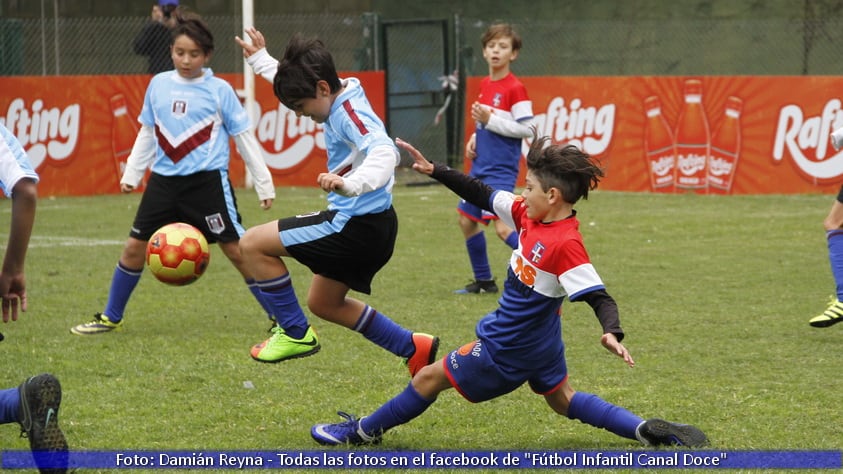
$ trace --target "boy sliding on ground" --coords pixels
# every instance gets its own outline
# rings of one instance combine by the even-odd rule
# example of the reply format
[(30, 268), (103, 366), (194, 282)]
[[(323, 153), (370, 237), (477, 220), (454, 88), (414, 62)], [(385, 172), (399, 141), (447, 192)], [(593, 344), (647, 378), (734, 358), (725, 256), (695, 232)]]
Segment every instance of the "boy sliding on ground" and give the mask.
[(476, 206), (496, 213), (519, 233), (519, 244), (512, 254), (499, 306), (476, 324), (477, 339), (462, 346), (438, 361), (421, 369), (404, 390), (370, 415), (359, 419), (340, 411), (347, 421), (334, 424), (316, 424), (310, 431), (315, 441), (325, 445), (378, 443), (384, 432), (419, 416), (434, 402), (440, 392), (453, 387), (466, 399), (473, 402), (487, 401), (510, 392), (527, 382), (532, 390), (542, 395), (556, 413), (649, 445), (703, 446), (709, 441), (699, 428), (656, 419), (645, 420), (623, 408), (609, 403), (592, 394), (575, 391), (569, 384), (561, 331), (560, 309), (565, 296), (572, 301), (585, 301), (592, 307), (603, 329), (601, 344), (632, 367), (635, 362), (622, 342), (624, 334), (620, 325), (617, 307), (591, 263), (583, 243), (573, 205), (596, 187), (604, 173), (589, 156), (573, 146), (551, 145), (545, 149), (548, 139), (535, 137), (527, 158), (526, 186), (520, 197), (505, 191), (496, 191), (482, 182), (439, 164), (433, 164), (411, 145), (398, 139), (396, 143), (414, 157), (414, 170), (433, 177)]

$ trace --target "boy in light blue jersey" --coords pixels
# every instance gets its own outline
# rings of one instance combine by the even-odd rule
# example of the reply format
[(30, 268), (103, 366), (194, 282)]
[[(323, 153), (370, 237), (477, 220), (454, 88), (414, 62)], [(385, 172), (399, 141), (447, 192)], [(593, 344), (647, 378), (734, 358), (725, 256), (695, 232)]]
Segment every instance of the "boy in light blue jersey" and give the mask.
[(143, 272), (147, 243), (154, 232), (164, 225), (175, 222), (185, 222), (199, 229), (210, 243), (218, 243), (221, 250), (242, 276), (248, 288), (268, 315), (269, 309), (262, 300), (241, 256), (238, 243), (244, 232), (229, 174), (230, 150), (228, 140), (233, 139), (254, 181), (260, 205), (265, 210), (271, 207), (275, 194), (271, 175), (263, 159), (256, 139), (250, 130), (250, 120), (230, 84), (216, 77), (206, 65), (214, 49), (213, 35), (201, 18), (176, 10), (171, 52), (175, 70), (160, 73), (150, 80), (139, 119), (141, 127), (121, 179), (121, 192), (131, 193), (143, 178), (147, 165), (151, 162), (151, 176), (144, 192), (125, 246), (112, 277), (107, 304), (102, 313), (96, 313), (91, 321), (72, 327), (71, 332), (78, 335), (92, 335), (110, 332), (123, 326), (125, 308)]
[(250, 44), (236, 37), (248, 62), (257, 74), (272, 82), (276, 97), (299, 117), (306, 116), (323, 126), (327, 153), (327, 172), (318, 175), (317, 184), (328, 193), (328, 210), (283, 219), (250, 228), (240, 242), (241, 250), (265, 300), (270, 304), (277, 323), (270, 338), (252, 348), (251, 357), (260, 362), (276, 362), (315, 354), (321, 346), (296, 297), (287, 267), (281, 257), (291, 257), (310, 268), (314, 274), (308, 296), (307, 306), (315, 315), (358, 332), (371, 341), (405, 360), (412, 375), (435, 359), (439, 339), (427, 334), (411, 332), (361, 301), (348, 297), (349, 289), (369, 294), (373, 277), (391, 258), (397, 234), (397, 217), (392, 205), (392, 188), (399, 155), (381, 120), (374, 112), (359, 81), (354, 78), (339, 79), (332, 57), (321, 41), (296, 35), (290, 41), (280, 63), (266, 52), (264, 36), (256, 29), (249, 29)]
[[(28, 306), (24, 265), (35, 217), (37, 202), (37, 183), (39, 179), (19, 141), (4, 125), (0, 122), (0, 187), (5, 195), (11, 198), (11, 222), (5, 255), (0, 270), (0, 294), (3, 322), (16, 321), (20, 311), (26, 311)], [(58, 424), (58, 412), (61, 400), (61, 387), (57, 378), (50, 374), (41, 374), (29, 378), (18, 386), (0, 390), (0, 424), (18, 423), (21, 427), (21, 435), (28, 438), (36, 464), (42, 472), (66, 472), (68, 449), (66, 439)]]

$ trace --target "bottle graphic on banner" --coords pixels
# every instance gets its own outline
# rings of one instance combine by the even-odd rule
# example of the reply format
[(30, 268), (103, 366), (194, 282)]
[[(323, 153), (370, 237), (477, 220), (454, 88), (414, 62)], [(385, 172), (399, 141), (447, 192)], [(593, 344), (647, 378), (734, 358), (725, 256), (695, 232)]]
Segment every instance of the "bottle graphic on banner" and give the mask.
[[(135, 122), (129, 115), (126, 100), (123, 94), (116, 94), (110, 98), (112, 114), (112, 150), (118, 186), (123, 174), (126, 164), (127, 159), (131, 151), (138, 132)], [(142, 182), (139, 187), (143, 186)]]
[(709, 153), (709, 143), (710, 135), (708, 123), (702, 103), (702, 84), (700, 80), (690, 79), (685, 81), (684, 90), (684, 102), (677, 122), (675, 135), (676, 143), (676, 163), (675, 184), (678, 189), (695, 190), (703, 193), (707, 191), (707, 168)]
[(742, 109), (742, 102), (740, 98), (731, 96), (727, 99), (723, 121), (714, 133), (711, 140), (710, 157), (707, 179), (711, 191), (719, 193), (730, 193), (733, 182), (739, 156), (741, 140), (740, 117)]
[(676, 152), (674, 138), (667, 121), (661, 113), (661, 105), (660, 100), (656, 95), (645, 98), (644, 105), (646, 115), (645, 136), (645, 148), (647, 164), (651, 187), (654, 192), (674, 192), (674, 171), (676, 160)]

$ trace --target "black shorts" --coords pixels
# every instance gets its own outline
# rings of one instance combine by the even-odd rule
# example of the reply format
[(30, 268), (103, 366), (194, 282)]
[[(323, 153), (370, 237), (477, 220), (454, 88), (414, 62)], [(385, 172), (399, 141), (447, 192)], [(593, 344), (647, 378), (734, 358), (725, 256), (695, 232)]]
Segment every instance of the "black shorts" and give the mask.
[(210, 243), (238, 241), (245, 231), (241, 223), (241, 217), (237, 209), (236, 199), (226, 171), (217, 170), (204, 172), (183, 176), (165, 176), (152, 173), (144, 191), (129, 235), (140, 240), (147, 241), (157, 229), (164, 225), (175, 222), (185, 222), (198, 228)]
[(374, 276), (391, 258), (396, 240), (398, 227), (397, 216), (392, 206), (384, 212), (359, 216), (350, 216), (334, 211), (324, 211), (282, 219), (278, 221), (279, 238), (292, 257), (306, 266), (315, 274), (341, 282), (356, 291), (367, 294), (371, 294), (371, 282)]

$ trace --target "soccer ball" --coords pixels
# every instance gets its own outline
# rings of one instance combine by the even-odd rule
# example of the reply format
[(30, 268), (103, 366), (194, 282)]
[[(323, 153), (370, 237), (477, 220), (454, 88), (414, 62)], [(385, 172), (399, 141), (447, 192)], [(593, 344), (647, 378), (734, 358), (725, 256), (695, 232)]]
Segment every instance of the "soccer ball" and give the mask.
[(208, 243), (204, 236), (197, 228), (185, 223), (171, 223), (160, 228), (154, 233), (147, 244), (146, 255), (146, 263), (153, 275), (160, 281), (171, 285), (180, 286), (189, 284), (197, 280), (206, 270), (209, 264), (210, 257)]

